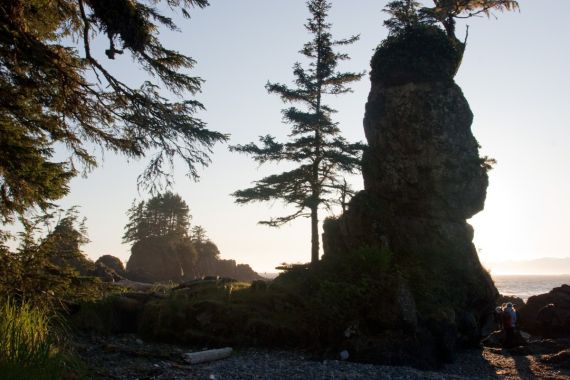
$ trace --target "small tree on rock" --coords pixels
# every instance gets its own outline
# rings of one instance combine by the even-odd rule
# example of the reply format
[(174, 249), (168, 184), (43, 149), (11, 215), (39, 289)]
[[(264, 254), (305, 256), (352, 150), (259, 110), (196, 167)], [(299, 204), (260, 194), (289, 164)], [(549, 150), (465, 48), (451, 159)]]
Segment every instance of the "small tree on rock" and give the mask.
[(148, 200), (133, 204), (128, 212), (129, 221), (125, 227), (123, 242), (132, 244), (131, 255), (127, 264), (127, 270), (134, 279), (145, 281), (152, 281), (181, 280), (192, 276), (197, 257), (193, 244), (189, 236), (190, 222), (191, 218), (188, 205), (178, 194), (167, 192), (163, 194), (158, 194)]
[(137, 204), (134, 203), (128, 211), (129, 222), (125, 227), (125, 231), (123, 238), (123, 243), (133, 243), (154, 237), (166, 237), (176, 239), (187, 238), (191, 218), (188, 205), (178, 194), (174, 194), (170, 192), (165, 193), (157, 195), (147, 201), (142, 201)]
[(438, 23), (443, 27), (450, 38), (456, 39), (455, 31), (456, 19), (464, 19), (484, 15), (488, 17), (493, 16), (492, 11), (509, 11), (519, 9), (518, 1), (514, 0), (433, 0), (434, 7), (422, 7), (419, 1), (413, 0), (396, 0), (388, 2), (384, 10), (392, 16), (383, 23), (392, 34), (401, 32), (414, 26), (434, 24)]
[(423, 8), (422, 12), (426, 17), (430, 17), (437, 22), (441, 23), (450, 38), (455, 38), (455, 31), (456, 19), (464, 19), (484, 15), (488, 17), (492, 16), (492, 11), (510, 11), (519, 9), (518, 1), (514, 0), (432, 0), (435, 6), (431, 8)]

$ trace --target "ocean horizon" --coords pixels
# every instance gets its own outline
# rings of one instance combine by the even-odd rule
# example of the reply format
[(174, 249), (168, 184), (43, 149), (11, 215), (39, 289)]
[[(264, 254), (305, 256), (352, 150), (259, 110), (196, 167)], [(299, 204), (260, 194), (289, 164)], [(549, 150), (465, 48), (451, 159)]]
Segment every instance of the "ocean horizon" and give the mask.
[(570, 274), (558, 275), (495, 275), (491, 274), (497, 288), (502, 295), (515, 296), (522, 298), (526, 302), (528, 298), (535, 295), (547, 293), (555, 287), (559, 287), (563, 284), (570, 285)]

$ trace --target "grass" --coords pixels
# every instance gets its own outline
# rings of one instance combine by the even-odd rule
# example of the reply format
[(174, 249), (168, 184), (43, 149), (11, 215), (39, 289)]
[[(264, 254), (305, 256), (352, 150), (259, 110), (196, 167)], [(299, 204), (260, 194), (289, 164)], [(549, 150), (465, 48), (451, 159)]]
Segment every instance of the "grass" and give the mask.
[(60, 379), (64, 377), (64, 373), (68, 373), (73, 361), (70, 357), (60, 350), (58, 344), (62, 333), (56, 334), (54, 328), (54, 320), (45, 311), (26, 302), (18, 302), (9, 298), (0, 302), (0, 379)]

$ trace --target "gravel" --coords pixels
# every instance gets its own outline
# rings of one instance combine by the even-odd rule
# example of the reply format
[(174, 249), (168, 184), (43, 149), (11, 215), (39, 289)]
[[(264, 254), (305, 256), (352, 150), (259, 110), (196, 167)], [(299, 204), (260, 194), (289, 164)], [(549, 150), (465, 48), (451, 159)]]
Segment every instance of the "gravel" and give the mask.
[(201, 350), (197, 348), (184, 348), (179, 346), (144, 342), (132, 335), (111, 337), (79, 337), (75, 343), (77, 352), (87, 364), (93, 379), (138, 380), (163, 380), (204, 379), (208, 380), (275, 379), (284, 380), (303, 379), (489, 379), (509, 379), (532, 378), (570, 379), (570, 374), (555, 368), (546, 367), (531, 356), (515, 356), (502, 349), (484, 349), (465, 351), (458, 354), (455, 362), (438, 371), (421, 371), (414, 368), (365, 364), (334, 360), (316, 360), (301, 352), (259, 349), (249, 349), (237, 350), (228, 358), (213, 362), (191, 365), (184, 362), (183, 353)]

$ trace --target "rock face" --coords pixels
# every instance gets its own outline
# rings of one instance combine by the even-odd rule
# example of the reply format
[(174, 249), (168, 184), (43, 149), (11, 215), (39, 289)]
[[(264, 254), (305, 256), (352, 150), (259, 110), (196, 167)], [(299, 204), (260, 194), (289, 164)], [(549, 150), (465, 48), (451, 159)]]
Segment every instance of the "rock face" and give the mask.
[(534, 335), (550, 338), (570, 337), (570, 285), (564, 285), (555, 288), (548, 293), (530, 297), (525, 306), (519, 310), (519, 314), (521, 329), (525, 330)]
[(414, 218), (439, 219), (461, 223), (483, 209), (488, 179), (478, 154), (478, 145), (470, 130), (473, 117), (467, 102), (458, 86), (454, 83), (437, 82), (420, 84), (412, 83), (391, 87), (373, 86), (369, 96), (364, 123), (365, 132), (370, 147), (364, 158), (363, 174), (366, 192), (383, 197), (385, 203), (396, 213)]
[[(369, 146), (363, 158), (363, 173), (365, 189), (353, 198), (346, 213), (338, 219), (324, 222), (324, 260), (348, 260), (351, 254), (361, 247), (378, 248), (379, 252), (388, 251), (392, 253), (392, 269), (405, 280), (400, 287), (410, 294), (415, 304), (416, 326), (405, 322), (403, 314), (399, 316), (400, 326), (359, 338), (366, 341), (365, 361), (397, 362), (398, 358), (390, 357), (385, 353), (402, 351), (401, 361), (420, 366), (451, 360), (456, 344), (477, 344), (480, 337), (480, 327), (491, 314), (498, 294), (489, 275), (482, 267), (472, 242), (473, 230), (466, 220), (483, 209), (488, 181), (484, 159), (479, 157), (478, 144), (471, 131), (473, 116), (460, 88), (454, 83), (449, 64), (443, 65), (440, 72), (429, 48), (407, 56), (400, 54), (410, 46), (417, 46), (416, 38), (448, 44), (446, 52), (463, 48), (460, 44), (449, 40), (442, 32), (432, 27), (390, 40), (378, 49), (372, 61), (372, 84), (366, 108), (364, 127)], [(414, 63), (393, 64), (398, 59), (413, 59)], [(430, 68), (419, 70), (417, 62), (427, 62)], [(408, 67), (419, 71), (412, 73), (401, 72)], [(386, 295), (387, 299), (399, 299), (393, 295)]]

